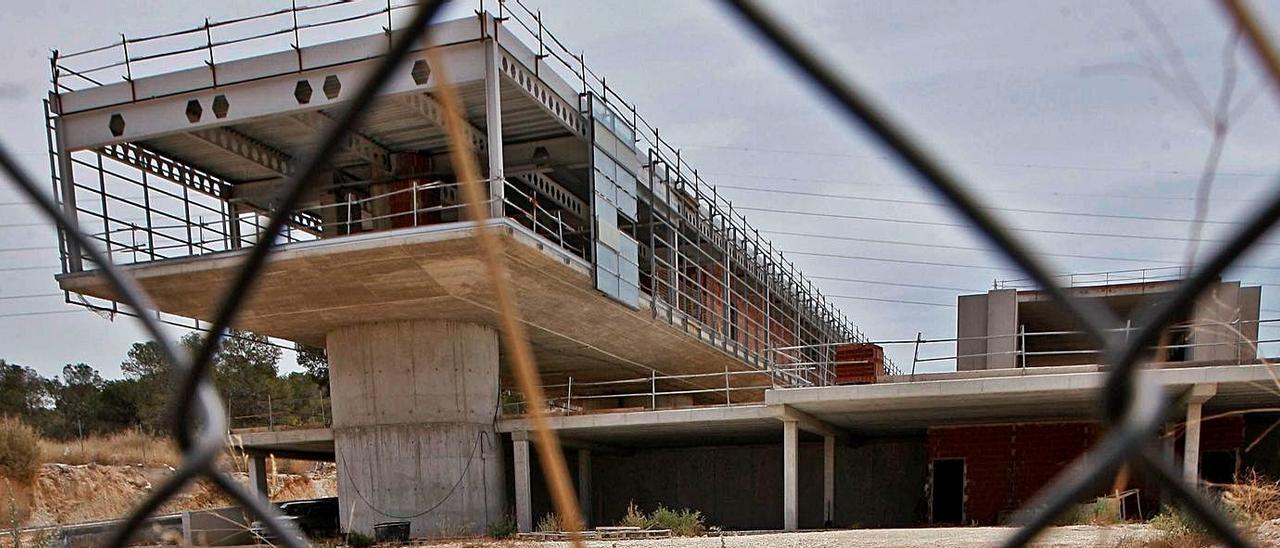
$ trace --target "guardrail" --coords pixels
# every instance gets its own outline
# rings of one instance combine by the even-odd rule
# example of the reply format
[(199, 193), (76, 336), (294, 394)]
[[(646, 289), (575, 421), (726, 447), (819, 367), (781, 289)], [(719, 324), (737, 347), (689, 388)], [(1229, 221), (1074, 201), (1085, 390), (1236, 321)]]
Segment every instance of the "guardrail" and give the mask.
[(227, 423), (229, 431), (246, 430), (262, 430), (273, 431), (306, 428), (322, 428), (332, 426), (331, 400), (327, 398), (290, 398), (278, 399), (268, 395), (261, 399), (228, 399), (226, 403)]

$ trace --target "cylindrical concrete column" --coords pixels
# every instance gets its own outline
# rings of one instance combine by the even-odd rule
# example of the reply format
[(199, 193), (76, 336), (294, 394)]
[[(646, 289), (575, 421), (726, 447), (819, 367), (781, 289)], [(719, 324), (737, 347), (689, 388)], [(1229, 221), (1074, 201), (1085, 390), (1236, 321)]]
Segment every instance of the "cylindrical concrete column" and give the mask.
[(327, 337), (341, 522), (345, 529), (369, 533), (377, 522), (409, 521), (412, 537), (483, 533), (487, 525), (504, 517), (506, 500), (502, 453), (494, 428), (498, 396), (499, 343), (496, 330), (480, 325), (433, 321), (403, 321), (354, 325), (334, 330)]

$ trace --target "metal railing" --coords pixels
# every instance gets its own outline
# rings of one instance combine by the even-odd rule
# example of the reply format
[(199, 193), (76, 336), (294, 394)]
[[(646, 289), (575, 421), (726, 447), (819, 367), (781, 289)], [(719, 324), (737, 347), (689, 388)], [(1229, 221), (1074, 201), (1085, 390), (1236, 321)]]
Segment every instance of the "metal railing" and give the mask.
[(332, 426), (331, 400), (327, 398), (277, 398), (267, 395), (261, 398), (249, 399), (227, 399), (226, 406), (228, 431), (264, 430), (269, 431), (287, 430), (307, 428), (323, 428)]
[[(1141, 284), (1178, 281), (1184, 279), (1190, 271), (1184, 266), (1171, 266), (1165, 267), (1072, 273), (1059, 274), (1052, 277), (1054, 281), (1065, 287), (1078, 287), (1105, 286), (1125, 284)], [(1037, 281), (1032, 278), (1018, 278), (1016, 279), (998, 279), (993, 282), (993, 289), (1038, 289)]]
[[(726, 368), (723, 372), (683, 374), (659, 374), (655, 371), (648, 376), (599, 381), (580, 381), (569, 375), (563, 383), (544, 384), (543, 388), (547, 395), (547, 408), (553, 412), (569, 414), (601, 409), (659, 409), (718, 406), (761, 405), (765, 390), (793, 385), (794, 377), (801, 376), (811, 371), (811, 367), (779, 367), (764, 371), (732, 371)], [(527, 412), (525, 405), (513, 392), (507, 391), (508, 398), (499, 405), (502, 415), (521, 415)], [(761, 397), (741, 398), (741, 393), (759, 393)]]
[[(76, 91), (123, 81), (131, 83), (136, 79), (159, 73), (187, 69), (207, 69), (210, 73), (210, 87), (228, 83), (218, 81), (217, 64), (248, 51), (259, 53), (264, 49), (300, 51), (304, 47), (331, 42), (346, 34), (363, 35), (393, 28), (395, 13), (414, 7), (412, 3), (393, 3), (386, 0), (333, 0), (298, 7), (296, 0), (289, 8), (221, 21), (205, 20), (203, 24), (186, 30), (131, 37), (121, 34), (120, 39), (112, 43), (73, 52), (53, 51), (51, 58), (52, 82), (55, 92)], [(298, 68), (302, 71), (302, 57), (298, 56)]]

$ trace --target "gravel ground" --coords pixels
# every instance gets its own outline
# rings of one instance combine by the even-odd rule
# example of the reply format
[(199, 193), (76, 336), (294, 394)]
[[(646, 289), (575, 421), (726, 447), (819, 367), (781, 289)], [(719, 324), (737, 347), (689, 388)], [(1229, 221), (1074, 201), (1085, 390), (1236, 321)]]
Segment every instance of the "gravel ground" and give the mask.
[[(767, 534), (638, 541), (600, 541), (586, 543), (591, 548), (755, 548), (936, 547), (982, 547), (996, 545), (1010, 534), (1013, 529), (1000, 527), (871, 529)], [(1143, 540), (1154, 540), (1159, 534), (1150, 528), (1142, 525), (1122, 525), (1108, 527), (1086, 526), (1053, 527), (1038, 539), (1036, 546), (1055, 547), (1110, 547), (1130, 543), (1141, 545)], [(432, 548), (559, 548), (569, 546), (562, 542), (470, 541), (436, 545)]]

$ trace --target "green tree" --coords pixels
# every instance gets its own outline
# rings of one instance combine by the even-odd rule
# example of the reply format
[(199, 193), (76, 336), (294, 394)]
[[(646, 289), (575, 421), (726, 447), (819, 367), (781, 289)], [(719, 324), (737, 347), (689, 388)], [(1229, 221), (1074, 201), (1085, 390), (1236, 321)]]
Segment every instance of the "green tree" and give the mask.
[(55, 409), (67, 431), (66, 434), (73, 434), (82, 439), (86, 433), (102, 430), (100, 423), (101, 394), (104, 382), (97, 370), (86, 364), (65, 365), (62, 371), (62, 382), (56, 385)]
[(220, 343), (215, 362), (215, 378), (218, 388), (224, 399), (233, 402), (264, 402), (277, 383), (278, 365), (282, 351), (279, 347), (270, 343), (266, 336), (240, 331), (233, 331)]
[[(168, 401), (176, 388), (173, 366), (165, 360), (159, 344), (153, 341), (133, 343), (120, 367), (126, 378), (137, 383), (136, 390), (117, 390), (115, 395), (136, 397), (133, 407), (139, 422), (144, 428), (154, 433), (162, 432), (166, 425)], [(191, 331), (179, 340), (180, 351), (193, 352), (197, 349), (202, 339), (201, 333)]]
[(326, 397), (329, 393), (329, 367), (325, 350), (322, 348), (299, 343), (295, 343), (296, 359), (299, 366), (303, 368), (307, 376), (320, 387)]
[(52, 390), (53, 383), (39, 375), (34, 369), (10, 363), (0, 358), (0, 415), (21, 419), (28, 424), (37, 426), (43, 431), (48, 425), (53, 404)]
[(104, 381), (100, 397), (99, 418), (104, 432), (113, 432), (137, 426), (143, 426), (142, 416), (139, 409), (139, 404), (148, 398), (147, 390), (141, 380), (129, 378)]

